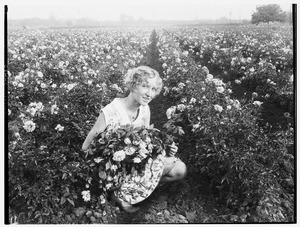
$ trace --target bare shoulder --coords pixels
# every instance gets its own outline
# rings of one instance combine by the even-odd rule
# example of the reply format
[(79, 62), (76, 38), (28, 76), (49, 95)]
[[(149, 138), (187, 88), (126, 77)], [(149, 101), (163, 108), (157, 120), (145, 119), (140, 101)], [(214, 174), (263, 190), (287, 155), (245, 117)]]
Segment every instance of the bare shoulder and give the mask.
[(105, 115), (102, 110), (101, 112), (100, 110), (100, 113), (96, 122), (94, 126), (96, 132), (100, 132), (104, 131), (107, 125), (106, 122)]

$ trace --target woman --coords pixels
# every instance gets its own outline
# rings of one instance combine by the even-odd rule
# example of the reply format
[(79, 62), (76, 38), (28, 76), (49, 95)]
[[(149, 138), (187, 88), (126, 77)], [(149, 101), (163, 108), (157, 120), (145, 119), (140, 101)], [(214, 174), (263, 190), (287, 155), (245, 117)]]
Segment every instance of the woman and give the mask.
[[(109, 104), (102, 109), (98, 118), (95, 124), (87, 136), (82, 146), (82, 150), (87, 150), (92, 141), (97, 134), (102, 132), (108, 127), (116, 127), (120, 125), (132, 124), (136, 126), (142, 126), (149, 127), (150, 123), (150, 109), (148, 105), (151, 100), (160, 93), (162, 86), (162, 80), (159, 76), (158, 72), (146, 66), (141, 66), (129, 70), (124, 79), (125, 86), (129, 89), (130, 92), (128, 96), (124, 98), (116, 98)], [(159, 183), (170, 182), (175, 180), (179, 180), (184, 178), (186, 174), (186, 166), (180, 159), (173, 157), (178, 148), (173, 143), (170, 147), (170, 153), (169, 157), (159, 157), (155, 160), (149, 159), (149, 161), (146, 165), (146, 170), (144, 175), (134, 176), (129, 176), (124, 182), (121, 187), (113, 192), (112, 199), (120, 205), (125, 212), (134, 212), (138, 210), (138, 207), (133, 207), (132, 205), (140, 202), (149, 196), (154, 190)]]

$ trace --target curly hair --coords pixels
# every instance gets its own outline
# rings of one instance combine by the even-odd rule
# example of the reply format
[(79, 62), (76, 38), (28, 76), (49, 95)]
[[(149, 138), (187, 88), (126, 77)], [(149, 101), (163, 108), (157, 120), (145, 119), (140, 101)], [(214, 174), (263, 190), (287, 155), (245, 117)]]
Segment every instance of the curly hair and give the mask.
[(128, 70), (124, 77), (124, 84), (127, 88), (129, 91), (133, 91), (134, 88), (138, 85), (144, 83), (142, 82), (147, 82), (147, 79), (152, 78), (157, 78), (156, 83), (157, 87), (157, 91), (155, 95), (156, 96), (161, 92), (163, 84), (162, 80), (157, 71), (147, 66), (138, 66), (140, 67), (133, 68)]

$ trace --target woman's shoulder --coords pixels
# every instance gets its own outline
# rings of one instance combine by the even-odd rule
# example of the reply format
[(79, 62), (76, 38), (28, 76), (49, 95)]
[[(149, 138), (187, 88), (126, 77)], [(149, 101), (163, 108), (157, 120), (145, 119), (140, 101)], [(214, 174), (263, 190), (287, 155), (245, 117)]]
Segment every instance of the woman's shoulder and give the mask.
[(116, 105), (117, 101), (118, 102), (116, 98), (114, 99), (109, 103), (105, 105), (102, 109), (111, 107), (112, 106)]
[(113, 101), (108, 104), (103, 108), (101, 110), (105, 117), (106, 123), (109, 127), (109, 125), (114, 125), (120, 122), (121, 120), (121, 116), (118, 110), (118, 102), (115, 98)]
[(117, 102), (115, 98), (114, 100), (107, 104), (102, 108), (101, 107), (101, 112), (105, 113), (104, 114), (108, 112), (114, 111), (116, 108), (116, 102)]

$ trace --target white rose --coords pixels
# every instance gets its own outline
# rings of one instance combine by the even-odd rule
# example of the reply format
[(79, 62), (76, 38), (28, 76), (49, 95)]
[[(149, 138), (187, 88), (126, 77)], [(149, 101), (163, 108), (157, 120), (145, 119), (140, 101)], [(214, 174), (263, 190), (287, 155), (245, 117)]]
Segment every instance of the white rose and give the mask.
[(141, 161), (142, 160), (138, 157), (135, 157), (133, 160), (134, 163), (140, 163)]
[(219, 112), (222, 112), (223, 111), (223, 107), (219, 105), (215, 104), (217, 105), (214, 105), (214, 109)]
[(141, 141), (139, 145), (140, 150), (141, 149), (145, 149), (146, 147), (146, 143), (143, 141)]
[(55, 104), (51, 106), (51, 114), (57, 114), (59, 109), (57, 105)]
[(129, 138), (125, 138), (124, 141), (125, 144), (127, 145), (131, 144), (131, 140)]
[(36, 104), (36, 108), (38, 111), (42, 111), (44, 108), (43, 104), (41, 103), (43, 102), (39, 102)]
[(222, 87), (217, 87), (217, 92), (219, 93), (223, 93), (225, 89)]
[(258, 95), (255, 91), (254, 93), (253, 91), (252, 96), (254, 98), (258, 97)]
[(151, 138), (147, 136), (146, 139), (146, 143), (149, 144), (151, 143)]
[(64, 129), (64, 127), (59, 124), (55, 127), (55, 130), (59, 131), (63, 131)]
[(190, 103), (191, 104), (192, 104), (196, 103), (196, 99), (195, 98), (191, 98)]
[(85, 202), (90, 201), (91, 197), (90, 195), (90, 191), (88, 189), (87, 191), (83, 191), (81, 192), (82, 196), (82, 198), (83, 198)]
[(169, 108), (168, 109), (166, 112), (167, 118), (170, 119), (171, 119), (171, 118), (174, 114), (176, 110), (176, 108), (177, 107), (173, 106)]
[(210, 81), (213, 79), (213, 75), (211, 74), (207, 74), (206, 78), (209, 82)]
[(235, 81), (236, 84), (241, 84), (241, 81), (237, 79)]
[(212, 78), (212, 82), (217, 86), (221, 86), (225, 84), (219, 79), (215, 78), (213, 80)]
[(133, 147), (127, 147), (125, 148), (125, 152), (128, 156), (129, 155), (135, 154), (133, 153), (137, 150)]
[(237, 109), (240, 109), (240, 103), (236, 98), (233, 102), (233, 106)]
[(33, 121), (29, 120), (25, 122), (23, 127), (27, 132), (31, 132), (35, 130), (36, 126), (36, 125)]
[(99, 163), (103, 160), (105, 159), (99, 157), (97, 158), (96, 158), (93, 160), (97, 163)]
[(120, 150), (116, 152), (115, 152), (113, 156), (113, 160), (116, 161), (120, 161), (124, 160), (124, 159), (126, 156), (125, 152), (123, 151), (125, 150)]
[(177, 107), (177, 109), (181, 112), (185, 110), (186, 108), (187, 107), (183, 104), (179, 104)]
[(118, 168), (118, 166), (116, 165), (112, 165), (111, 167), (111, 171), (112, 170), (116, 171)]
[(252, 103), (256, 106), (261, 106), (263, 103), (259, 101), (255, 101)]
[(179, 88), (182, 89), (184, 89), (182, 88), (186, 85), (184, 83), (180, 82), (178, 85)]
[(37, 76), (41, 78), (43, 77), (43, 73), (39, 71), (38, 70)]
[(146, 149), (140, 149), (139, 152), (139, 154), (143, 159), (147, 157), (147, 154), (150, 152)]

